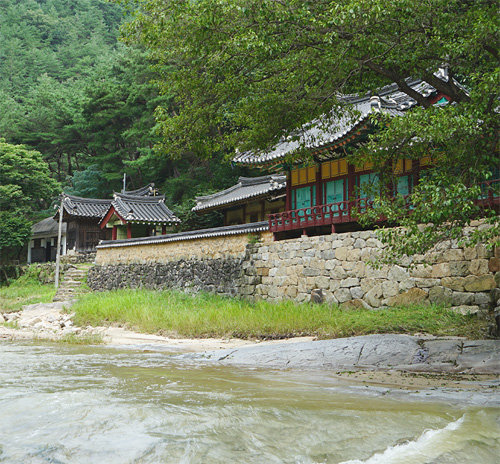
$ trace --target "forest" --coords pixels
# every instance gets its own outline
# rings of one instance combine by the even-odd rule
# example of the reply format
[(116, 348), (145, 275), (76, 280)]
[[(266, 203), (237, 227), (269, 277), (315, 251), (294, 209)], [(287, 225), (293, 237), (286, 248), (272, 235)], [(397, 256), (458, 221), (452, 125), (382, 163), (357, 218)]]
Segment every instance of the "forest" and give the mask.
[[(421, 251), (442, 239), (459, 236), (461, 229), (480, 213), (473, 203), (480, 193), (476, 186), (498, 169), (498, 93), (499, 68), (497, 3), (493, 1), (431, 0), (417, 4), (410, 0), (337, 1), (271, 0), (200, 0), (193, 2), (178, 0), (1, 0), (0, 5), (0, 191), (3, 198), (0, 214), (9, 219), (0, 221), (0, 238), (19, 230), (19, 216), (31, 221), (53, 212), (52, 205), (60, 190), (81, 196), (106, 197), (120, 189), (124, 172), (130, 189), (153, 181), (166, 196), (166, 202), (183, 221), (182, 228), (189, 229), (218, 225), (221, 219), (216, 213), (199, 217), (190, 211), (195, 197), (231, 186), (239, 176), (257, 174), (229, 163), (234, 150), (268, 149), (282, 137), (294, 137), (293, 130), (325, 114), (339, 115), (339, 94), (370, 91), (393, 82), (420, 104), (408, 117), (379, 121), (378, 131), (364, 145), (347, 154), (354, 163), (372, 162), (381, 168), (400, 158), (432, 154), (436, 169), (412, 192), (413, 214), (402, 218), (398, 205), (381, 199), (373, 217), (380, 214), (404, 225), (409, 233), (384, 237), (397, 255)], [(443, 108), (429, 106), (423, 98), (404, 85), (408, 76), (425, 79), (453, 103)], [(13, 166), (20, 155), (30, 160), (49, 189), (37, 196), (23, 172)], [(439, 81), (432, 72), (445, 65), (452, 79)], [(500, 233), (499, 217), (492, 213), (490, 238)], [(417, 224), (432, 224), (423, 232)]]
[[(160, 95), (155, 84), (156, 72), (146, 52), (140, 45), (125, 45), (120, 40), (119, 26), (128, 19), (124, 8), (118, 4), (102, 0), (1, 0), (0, 5), (0, 136), (8, 144), (22, 145), (41, 153), (48, 166), (49, 174), (67, 193), (91, 197), (106, 197), (121, 189), (123, 174), (127, 174), (127, 188), (132, 189), (153, 181), (167, 197), (167, 204), (186, 218), (183, 227), (200, 227), (218, 220), (218, 215), (202, 218), (190, 214), (193, 197), (230, 186), (243, 171), (221, 162), (222, 155), (216, 152), (211, 160), (201, 159), (190, 151), (175, 159), (155, 148), (159, 139), (155, 119), (155, 109), (159, 106), (173, 111), (172, 96), (167, 93)], [(57, 194), (33, 205), (32, 218), (44, 216)]]

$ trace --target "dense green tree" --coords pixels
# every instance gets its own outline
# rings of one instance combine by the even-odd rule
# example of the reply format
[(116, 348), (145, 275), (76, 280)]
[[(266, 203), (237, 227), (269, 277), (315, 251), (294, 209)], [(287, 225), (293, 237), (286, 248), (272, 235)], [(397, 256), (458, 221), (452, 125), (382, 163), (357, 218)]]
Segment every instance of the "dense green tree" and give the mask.
[[(317, 117), (327, 118), (349, 113), (338, 98), (341, 93), (374, 91), (381, 85), (396, 82), (400, 90), (417, 101), (420, 107), (404, 118), (378, 119), (379, 129), (368, 145), (352, 154), (354, 162), (373, 161), (380, 170), (398, 158), (415, 158), (432, 153), (437, 168), (414, 194), (414, 213), (405, 219), (406, 233), (384, 235), (395, 254), (421, 252), (443, 239), (458, 237), (463, 227), (481, 212), (473, 203), (479, 192), (472, 187), (489, 176), (498, 164), (497, 143), (499, 82), (497, 1), (428, 0), (416, 3), (410, 0), (339, 1), (333, 0), (235, 0), (223, 2), (216, 0), (144, 0), (135, 18), (125, 29), (128, 40), (146, 45), (159, 67), (170, 69), (159, 77), (162, 90), (176, 94), (176, 106), (157, 111), (164, 150), (180, 156), (187, 150), (204, 157), (222, 151), (267, 149), (283, 137)], [(409, 87), (404, 79), (411, 76), (424, 79), (452, 100), (445, 108), (431, 107), (425, 97)], [(391, 219), (402, 215), (397, 203), (380, 200), (376, 203), (383, 206), (376, 214), (391, 212)], [(439, 79), (433, 74), (441, 66), (447, 66), (449, 79)], [(499, 227), (497, 217), (492, 217), (490, 236), (498, 235)], [(416, 222), (433, 223), (423, 233)], [(453, 203), (461, 197), (461, 208)]]
[(26, 144), (42, 152), (55, 176), (61, 181), (86, 164), (86, 150), (80, 126), (81, 104), (85, 87), (93, 77), (95, 68), (115, 54), (117, 46), (117, 31), (122, 18), (121, 8), (103, 0), (47, 0), (41, 1), (29, 0), (22, 2), (5, 0), (0, 3), (0, 35), (2, 42), (0, 49), (0, 135), (12, 142)]
[(53, 176), (63, 184), (67, 193), (91, 197), (109, 197), (113, 190), (121, 190), (123, 173), (127, 173), (127, 187), (132, 189), (153, 181), (167, 196), (167, 204), (182, 215), (189, 214), (185, 227), (200, 227), (217, 223), (218, 216), (208, 217), (192, 215), (190, 209), (195, 195), (207, 193), (231, 185), (245, 170), (235, 169), (224, 163), (219, 152), (211, 161), (203, 160), (188, 149), (176, 160), (155, 148), (161, 142), (154, 111), (172, 113), (176, 111), (172, 92), (165, 91), (160, 96), (155, 81), (170, 70), (170, 65), (151, 68), (152, 61), (140, 46), (127, 47), (117, 42), (118, 27), (123, 17), (121, 6), (100, 0), (54, 0), (17, 2), (13, 0), (0, 2), (0, 34), (3, 40), (0, 55), (0, 134), (10, 142), (29, 146), (43, 153)]
[(47, 207), (60, 188), (59, 184), (51, 178), (47, 163), (43, 159), (40, 153), (20, 145), (11, 145), (0, 138), (0, 261), (13, 256), (17, 256), (30, 237), (31, 231), (31, 218), (34, 212)]

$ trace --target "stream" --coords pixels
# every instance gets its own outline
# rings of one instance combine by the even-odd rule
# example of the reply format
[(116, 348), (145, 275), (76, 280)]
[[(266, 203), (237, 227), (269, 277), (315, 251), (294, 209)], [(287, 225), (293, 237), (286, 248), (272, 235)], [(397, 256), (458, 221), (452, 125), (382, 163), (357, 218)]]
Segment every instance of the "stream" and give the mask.
[(327, 373), (239, 368), (200, 363), (174, 353), (105, 347), (77, 346), (36, 342), (0, 342), (0, 463), (291, 463), (396, 463), (400, 464), (497, 463), (500, 452), (500, 408), (440, 400), (427, 401), (381, 394), (380, 389), (342, 382)]

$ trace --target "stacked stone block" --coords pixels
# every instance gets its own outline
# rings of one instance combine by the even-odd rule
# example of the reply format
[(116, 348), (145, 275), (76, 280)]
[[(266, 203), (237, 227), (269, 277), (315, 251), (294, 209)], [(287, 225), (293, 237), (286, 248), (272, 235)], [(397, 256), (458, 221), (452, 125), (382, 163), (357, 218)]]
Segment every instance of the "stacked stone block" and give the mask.
[(383, 252), (384, 245), (377, 239), (373, 230), (296, 239), (258, 245), (249, 248), (249, 253), (260, 281), (255, 288), (255, 297), (277, 301), (285, 297), (301, 302), (310, 301), (312, 291), (321, 294), (325, 301), (357, 307), (376, 308), (414, 304), (438, 303), (452, 306), (463, 312), (474, 312), (491, 309), (493, 303), (491, 290), (499, 286), (494, 275), (498, 277), (498, 256), (493, 256), (493, 252), (482, 245), (466, 249), (460, 248), (456, 242), (446, 242), (425, 256), (415, 256), (401, 260), (398, 265), (375, 267), (372, 262)]

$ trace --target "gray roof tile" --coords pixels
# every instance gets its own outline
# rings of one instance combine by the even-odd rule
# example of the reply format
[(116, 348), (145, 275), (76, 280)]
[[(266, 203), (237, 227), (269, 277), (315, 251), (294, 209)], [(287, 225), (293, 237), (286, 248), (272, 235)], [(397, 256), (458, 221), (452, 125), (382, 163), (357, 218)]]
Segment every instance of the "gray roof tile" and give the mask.
[[(42, 220), (36, 223), (32, 227), (32, 238), (36, 238), (42, 236), (54, 236), (58, 234), (58, 222), (53, 217), (49, 217)], [(67, 224), (63, 222), (62, 227), (62, 233), (65, 234), (66, 232)]]
[(111, 201), (110, 199), (93, 199), (85, 198), (64, 194), (63, 199), (63, 206), (65, 213), (71, 216), (93, 218), (101, 218), (109, 208)]
[(164, 224), (170, 224), (179, 223), (180, 221), (168, 207), (164, 203), (165, 198), (163, 195), (159, 196), (140, 196), (115, 193), (114, 198), (111, 203), (117, 213), (124, 219), (129, 222), (159, 223)]
[[(294, 133), (280, 141), (270, 151), (250, 151), (236, 154), (232, 161), (242, 164), (266, 164), (276, 162), (300, 148), (317, 149), (331, 144), (354, 132), (368, 120), (369, 116), (375, 112), (379, 112), (394, 116), (402, 116), (410, 108), (418, 104), (415, 100), (399, 90), (396, 83), (377, 89), (375, 98), (370, 92), (363, 95), (345, 95), (340, 98), (340, 102), (350, 109), (344, 115), (338, 116), (336, 111), (308, 123)], [(436, 91), (431, 85), (420, 79), (415, 80), (407, 79), (407, 83), (426, 98)], [(446, 73), (439, 71), (436, 75), (443, 79), (447, 79)]]
[(286, 176), (282, 175), (269, 175), (252, 178), (240, 177), (237, 184), (214, 194), (196, 197), (197, 205), (191, 209), (194, 211), (200, 211), (215, 208), (224, 205), (232, 204), (246, 199), (267, 196), (281, 192), (286, 188)]
[(177, 233), (164, 235), (117, 240), (113, 240), (101, 241), (97, 248), (104, 248), (152, 244), (156, 244), (212, 237), (253, 233), (270, 230), (268, 221), (261, 221), (255, 223), (243, 224), (191, 231)]

